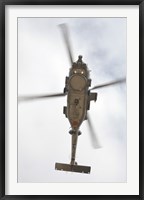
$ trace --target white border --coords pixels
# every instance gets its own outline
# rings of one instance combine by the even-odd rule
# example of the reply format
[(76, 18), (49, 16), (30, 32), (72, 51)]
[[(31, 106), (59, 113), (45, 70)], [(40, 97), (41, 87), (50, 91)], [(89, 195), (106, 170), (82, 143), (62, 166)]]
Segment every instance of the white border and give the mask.
[[(46, 6), (23, 6), (7, 5), (5, 14), (6, 22), (6, 95), (6, 195), (138, 195), (139, 193), (139, 7), (137, 6), (85, 6)], [(127, 17), (127, 137), (128, 141), (127, 146), (127, 183), (17, 183), (17, 17)]]

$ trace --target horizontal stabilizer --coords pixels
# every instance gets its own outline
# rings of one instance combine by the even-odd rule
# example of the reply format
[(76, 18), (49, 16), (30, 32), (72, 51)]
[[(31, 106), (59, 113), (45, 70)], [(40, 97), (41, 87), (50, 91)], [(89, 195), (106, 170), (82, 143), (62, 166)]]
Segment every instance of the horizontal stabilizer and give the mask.
[(67, 164), (59, 163), (55, 163), (55, 168), (56, 170), (67, 171), (76, 172), (81, 173), (85, 173), (89, 174), (91, 169), (91, 167), (89, 166), (85, 166), (75, 165)]

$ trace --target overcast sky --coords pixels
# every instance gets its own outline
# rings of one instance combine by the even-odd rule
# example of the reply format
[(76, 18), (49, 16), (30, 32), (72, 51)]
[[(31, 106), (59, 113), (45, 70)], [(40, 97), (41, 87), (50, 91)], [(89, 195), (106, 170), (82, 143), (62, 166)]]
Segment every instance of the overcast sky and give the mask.
[[(97, 90), (98, 96), (97, 103), (91, 102), (89, 113), (102, 148), (93, 150), (89, 136), (89, 129), (85, 120), (80, 129), (82, 133), (78, 138), (78, 143), (76, 159), (79, 165), (91, 166), (91, 174), (83, 174), (67, 172), (55, 171), (55, 162), (70, 163), (71, 147), (71, 135), (68, 133), (70, 129), (70, 124), (63, 114), (63, 106), (66, 106), (66, 97), (21, 103), (18, 106), (18, 181), (21, 182), (126, 182), (126, 150), (127, 144), (126, 121), (126, 83)], [(70, 65), (69, 59), (60, 29), (58, 25), (62, 23), (67, 23), (69, 27), (72, 50), (75, 62), (79, 55), (83, 55), (83, 60), (91, 71), (92, 86), (103, 83), (123, 77), (126, 77), (126, 18), (18, 18), (18, 95), (46, 94), (58, 92), (63, 92), (65, 81), (65, 77), (68, 76)]]

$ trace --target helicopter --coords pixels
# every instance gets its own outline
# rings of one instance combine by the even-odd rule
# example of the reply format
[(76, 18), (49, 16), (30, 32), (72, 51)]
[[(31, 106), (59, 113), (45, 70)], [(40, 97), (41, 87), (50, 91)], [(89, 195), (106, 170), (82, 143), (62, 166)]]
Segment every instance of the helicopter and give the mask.
[(83, 121), (87, 120), (89, 125), (94, 148), (99, 148), (100, 146), (96, 137), (94, 133), (93, 127), (89, 116), (87, 112), (89, 109), (90, 111), (90, 105), (91, 101), (92, 101), (96, 102), (98, 95), (96, 92), (91, 92), (92, 90), (96, 90), (96, 89), (113, 85), (121, 83), (123, 83), (127, 80), (125, 78), (121, 78), (117, 80), (95, 86), (91, 88), (91, 84), (92, 80), (90, 78), (90, 70), (89, 70), (87, 65), (83, 62), (83, 58), (82, 55), (78, 55), (78, 60), (74, 63), (73, 59), (70, 42), (69, 39), (68, 28), (66, 24), (61, 24), (60, 27), (61, 28), (64, 39), (69, 57), (70, 63), (71, 63), (71, 67), (69, 71), (69, 76), (66, 76), (65, 81), (65, 85), (63, 93), (50, 94), (46, 95), (28, 96), (21, 96), (18, 98), (19, 102), (24, 101), (28, 101), (30, 100), (59, 97), (67, 96), (67, 106), (63, 106), (63, 113), (65, 116), (69, 121), (71, 128), (69, 132), (71, 136), (72, 140), (71, 149), (71, 157), (70, 164), (59, 163), (55, 163), (55, 169), (57, 170), (75, 172), (90, 174), (91, 168), (90, 166), (86, 166), (78, 165), (76, 161), (76, 153), (78, 138), (82, 133), (81, 134), (80, 128), (83, 122)]

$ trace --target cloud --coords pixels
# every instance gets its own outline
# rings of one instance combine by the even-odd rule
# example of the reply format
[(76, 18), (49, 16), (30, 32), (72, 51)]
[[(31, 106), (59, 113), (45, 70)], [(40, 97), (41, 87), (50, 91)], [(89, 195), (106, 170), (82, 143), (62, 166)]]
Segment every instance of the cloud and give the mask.
[[(89, 165), (92, 167), (92, 172), (88, 177), (82, 174), (78, 174), (58, 172), (54, 170), (54, 166), (55, 162), (60, 162), (69, 163), (71, 152), (71, 138), (68, 132), (70, 128), (70, 124), (63, 114), (63, 108), (66, 104), (66, 98), (55, 99), (32, 102), (19, 105), (18, 111), (19, 129), (18, 133), (19, 143), (18, 149), (19, 155), (18, 159), (19, 167), (19, 181), (22, 182), (122, 182), (126, 181), (126, 85), (121, 85), (98, 90), (98, 99), (96, 103), (92, 102), (91, 105), (90, 113), (94, 127), (98, 135), (103, 147), (101, 150), (93, 150), (89, 140), (89, 132), (86, 121), (83, 123), (81, 128), (82, 134), (79, 138), (78, 145), (77, 158), (78, 164)], [(75, 61), (80, 53), (83, 55), (83, 61), (87, 63), (90, 70), (93, 85), (113, 80), (126, 75), (126, 18), (23, 18), (19, 18), (18, 27), (18, 91), (19, 95), (26, 94), (39, 94), (57, 92), (63, 92), (65, 80), (65, 76), (68, 76), (70, 64), (64, 42), (58, 24), (66, 22), (69, 26), (72, 49)]]

